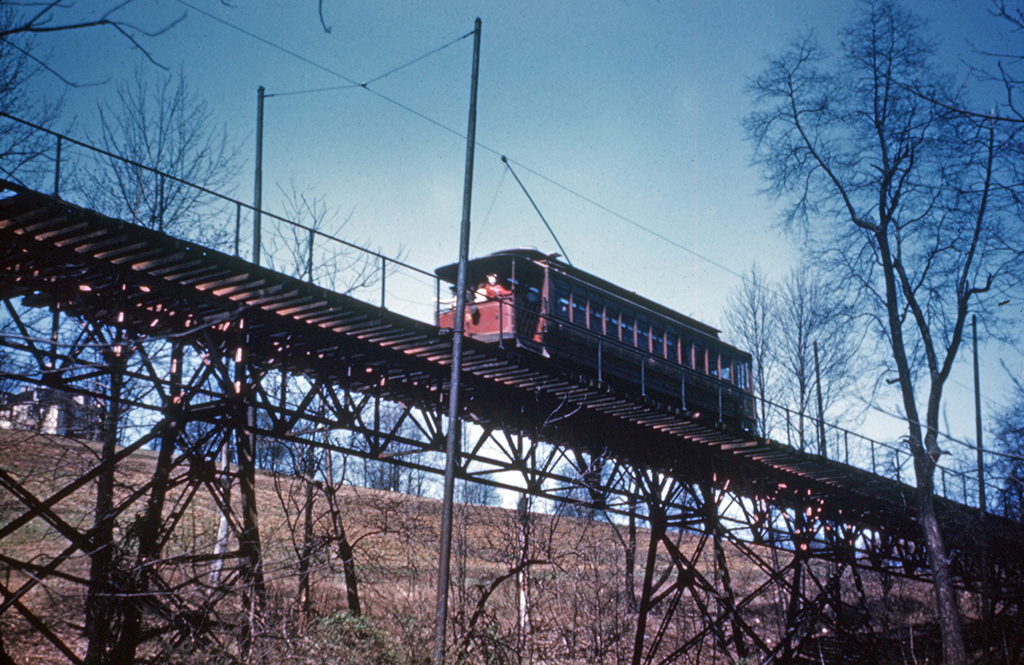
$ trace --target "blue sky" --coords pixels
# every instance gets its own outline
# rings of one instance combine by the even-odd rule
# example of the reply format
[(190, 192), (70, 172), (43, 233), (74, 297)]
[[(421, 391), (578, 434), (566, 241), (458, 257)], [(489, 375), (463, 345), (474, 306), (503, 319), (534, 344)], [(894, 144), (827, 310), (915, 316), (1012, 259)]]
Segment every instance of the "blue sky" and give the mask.
[[(575, 265), (722, 328), (721, 304), (755, 260), (773, 276), (784, 276), (798, 256), (789, 239), (773, 226), (775, 211), (765, 196), (739, 121), (751, 109), (746, 82), (763, 67), (765, 55), (779, 51), (802, 31), (813, 30), (824, 45), (835, 44), (855, 5), (851, 0), (719, 1), (594, 0), (590, 2), (370, 1), (322, 0), (327, 34), (319, 22), (317, 0), (236, 0), (231, 7), (212, 0), (135, 0), (116, 16), (150, 30), (186, 17), (164, 35), (141, 41), (161, 65), (182, 71), (238, 145), (245, 164), (233, 195), (251, 200), (257, 86), (265, 86), (264, 208), (281, 211), (275, 184), (294, 180), (351, 218), (342, 233), (349, 240), (393, 254), (404, 248), (409, 262), (428, 270), (456, 259), (462, 195), (472, 39), (464, 39), (369, 86), (398, 105), (360, 88), (301, 94), (284, 94), (345, 84), (336, 74), (365, 82), (469, 33), (477, 16), (483, 21), (471, 253), (475, 255), (522, 245), (555, 252), (556, 244), (499, 158), (506, 154)], [(37, 81), (41, 95), (64, 95), (72, 135), (96, 138), (96, 106), (140, 65), (159, 74), (128, 42), (107, 30), (93, 29), (38, 39), (40, 51), (63, 78), (85, 85), (71, 89), (49, 74)], [(931, 22), (941, 53), (952, 69), (978, 60), (972, 46), (1020, 52), (1019, 40), (988, 14), (985, 0), (919, 0), (905, 4)], [(82, 14), (107, 3), (80, 3)], [(1010, 365), (1022, 374), (1019, 356)]]

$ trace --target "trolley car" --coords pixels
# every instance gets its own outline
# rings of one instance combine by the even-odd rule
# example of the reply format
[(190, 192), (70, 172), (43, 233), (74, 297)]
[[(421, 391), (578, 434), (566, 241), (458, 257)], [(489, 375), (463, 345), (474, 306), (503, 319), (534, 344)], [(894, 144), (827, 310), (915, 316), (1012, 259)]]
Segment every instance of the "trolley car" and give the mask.
[[(569, 265), (534, 249), (518, 249), (499, 252), (468, 261), (465, 335), (483, 342), (518, 347), (544, 356), (563, 368), (595, 378), (613, 389), (680, 407), (700, 420), (709, 420), (753, 431), (755, 423), (750, 354), (720, 341), (718, 330)], [(437, 326), (454, 328), (454, 305), (438, 308)], [(457, 279), (457, 263), (437, 268), (437, 277), (454, 285)]]

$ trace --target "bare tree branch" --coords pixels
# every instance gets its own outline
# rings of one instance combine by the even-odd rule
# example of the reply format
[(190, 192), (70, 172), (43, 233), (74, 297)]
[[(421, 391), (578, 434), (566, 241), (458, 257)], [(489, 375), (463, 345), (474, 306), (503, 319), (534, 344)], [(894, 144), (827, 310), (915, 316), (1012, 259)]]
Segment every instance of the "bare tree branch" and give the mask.
[[(36, 3), (26, 2), (12, 2), (7, 4), (10, 9), (9, 21), (0, 28), (0, 40), (6, 40), (11, 36), (27, 34), (41, 35), (93, 28), (104, 28), (113, 30), (119, 34), (138, 50), (152, 63), (162, 68), (167, 69), (155, 60), (150, 51), (140, 43), (139, 37), (152, 38), (165, 34), (186, 18), (187, 14), (183, 12), (180, 16), (154, 29), (146, 29), (127, 21), (117, 19), (114, 15), (136, 0), (124, 0), (111, 6), (96, 19), (82, 20), (69, 16), (74, 8), (74, 4), (55, 0), (39, 7)], [(26, 10), (37, 9), (33, 12), (17, 13), (18, 6)]]

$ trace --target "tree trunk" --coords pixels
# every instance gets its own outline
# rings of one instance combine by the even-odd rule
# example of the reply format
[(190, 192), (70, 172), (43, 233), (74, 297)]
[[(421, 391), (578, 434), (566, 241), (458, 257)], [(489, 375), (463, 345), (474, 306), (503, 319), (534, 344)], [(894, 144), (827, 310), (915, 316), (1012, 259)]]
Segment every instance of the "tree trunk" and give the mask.
[(242, 602), (245, 619), (240, 634), (242, 657), (248, 657), (260, 631), (266, 596), (266, 591), (262, 568), (261, 539), (258, 524), (255, 484), (255, 457), (256, 437), (253, 431), (255, 424), (255, 409), (248, 406), (247, 429), (238, 433), (236, 440), (239, 475), (240, 508), (242, 515), (242, 529), (238, 535), (241, 564)]
[(238, 534), (242, 599), (242, 610), (245, 616), (239, 635), (240, 650), (244, 660), (249, 657), (260, 632), (266, 598), (266, 589), (262, 566), (262, 547), (258, 522), (255, 466), (257, 441), (256, 430), (257, 422), (256, 409), (252, 402), (254, 389), (249, 384), (250, 378), (247, 366), (248, 359), (245, 320), (240, 320), (239, 325), (240, 345), (236, 352), (235, 383), (239, 392), (239, 409), (236, 436), (236, 454), (238, 467), (241, 528)]
[(100, 464), (106, 468), (97, 476), (97, 492), (94, 525), (90, 533), (90, 573), (85, 612), (85, 634), (88, 641), (85, 665), (98, 665), (107, 661), (108, 649), (115, 610), (114, 603), (115, 594), (112, 585), (112, 575), (114, 543), (113, 537), (114, 519), (113, 511), (114, 497), (114, 467), (113, 460), (116, 450), (122, 406), (121, 402), (124, 385), (125, 356), (112, 350), (105, 350), (104, 354), (109, 374), (110, 388), (108, 405), (103, 424)]
[[(785, 630), (781, 652), (781, 662), (789, 662), (793, 659), (794, 650), (793, 645), (798, 636), (800, 614), (803, 604), (803, 569), (806, 558), (806, 553), (800, 546), (807, 542), (801, 542), (794, 548), (792, 569), (793, 573), (789, 599), (786, 611)], [(805, 521), (803, 512), (796, 512), (794, 533), (804, 534), (805, 529)], [(801, 536), (801, 541), (805, 537)]]
[[(530, 575), (527, 567), (520, 565), (517, 577), (518, 594), (517, 599), (519, 639), (520, 643), (519, 654), (523, 655), (528, 643), (528, 638), (531, 631), (531, 620)], [(519, 529), (519, 564), (529, 561), (532, 546), (531, 539), (532, 526), (531, 522), (529, 494), (521, 494), (517, 507), (517, 518)], [(527, 657), (526, 662), (532, 662), (531, 658)]]
[(325, 497), (328, 503), (338, 555), (342, 562), (344, 579), (346, 587), (348, 610), (354, 616), (361, 616), (361, 609), (358, 582), (354, 561), (354, 551), (347, 538), (336, 497), (337, 487), (334, 483), (331, 453), (326, 450), (327, 459), (325, 481), (323, 486)]
[(927, 548), (928, 561), (933, 575), (933, 588), (935, 596), (937, 618), (943, 638), (943, 663), (949, 665), (961, 665), (966, 663), (966, 652), (963, 640), (959, 613), (946, 552), (934, 505), (933, 483), (935, 463), (926, 455), (922, 456), (915, 454), (915, 468), (918, 476), (917, 493), (919, 515), (918, 520), (924, 532)]
[(637, 611), (638, 602), (636, 594), (635, 583), (636, 548), (637, 542), (636, 497), (631, 493), (628, 499), (629, 505), (628, 540), (625, 552), (625, 589), (627, 608), (631, 613)]
[(933, 496), (934, 486), (934, 470), (938, 453), (936, 438), (941, 385), (933, 372), (927, 415), (928, 438), (922, 438), (922, 429), (902, 327), (901, 302), (897, 294), (897, 277), (888, 237), (888, 224), (882, 224), (875, 234), (885, 277), (887, 311), (893, 356), (897, 366), (904, 408), (908, 424), (908, 446), (913, 456), (917, 480), (918, 520), (924, 534), (936, 602), (937, 618), (941, 632), (945, 665), (965, 665), (966, 655), (948, 561), (934, 508)]
[(164, 419), (162, 423), (161, 444), (151, 484), (151, 490), (145, 513), (137, 524), (139, 543), (135, 565), (129, 576), (129, 597), (125, 602), (119, 638), (110, 655), (110, 663), (133, 663), (135, 659), (140, 640), (143, 611), (151, 585), (150, 578), (155, 575), (155, 567), (162, 554), (160, 541), (163, 513), (180, 423), (179, 409), (182, 350), (180, 344), (176, 344), (172, 352), (171, 383), (168, 399), (164, 406)]
[(658, 544), (666, 534), (667, 522), (666, 518), (661, 507), (651, 503), (649, 509), (650, 536), (644, 574), (643, 586), (639, 604), (637, 622), (631, 665), (641, 665), (643, 658), (648, 615), (651, 609), (651, 602), (654, 586), (654, 574), (657, 563), (657, 552)]
[(221, 582), (221, 575), (224, 563), (223, 556), (227, 550), (229, 537), (231, 532), (228, 510), (231, 504), (231, 491), (232, 485), (229, 442), (225, 439), (221, 444), (221, 497), (224, 507), (221, 513), (219, 523), (216, 541), (214, 547), (215, 558), (213, 562), (210, 578), (210, 584), (212, 589), (219, 587)]
[(311, 445), (306, 445), (304, 454), (303, 473), (304, 478), (303, 543), (299, 562), (298, 599), (300, 609), (303, 619), (307, 619), (311, 610), (310, 564), (314, 548), (313, 538), (314, 468), (313, 449)]

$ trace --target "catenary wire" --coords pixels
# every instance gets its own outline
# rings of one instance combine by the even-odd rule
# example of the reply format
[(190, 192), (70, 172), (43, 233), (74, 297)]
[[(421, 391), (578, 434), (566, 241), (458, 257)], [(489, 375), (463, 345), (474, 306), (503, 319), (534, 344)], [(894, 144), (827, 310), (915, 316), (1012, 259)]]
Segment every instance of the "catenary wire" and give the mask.
[(457, 43), (462, 40), (474, 35), (474, 31), (471, 31), (447, 43), (406, 63), (384, 73), (363, 83), (362, 86), (367, 86), (383, 79), (430, 56), (435, 54)]
[(331, 86), (302, 90), (268, 94), (264, 97), (279, 97), (322, 92), (360, 88), (364, 88), (443, 50), (451, 46), (468, 37), (473, 35), (472, 31), (447, 43), (406, 63), (392, 69), (361, 84), (349, 84), (337, 86)]
[[(858, 397), (866, 406), (886, 416), (902, 422), (910, 422), (916, 426), (926, 430), (931, 429), (924, 423), (911, 421), (907, 416), (888, 410), (884, 409), (876, 404), (864, 399), (863, 397)], [(977, 445), (965, 440), (955, 437), (941, 429), (936, 429), (936, 434), (945, 440), (974, 452), (978, 449)], [(1002, 451), (997, 451), (990, 448), (982, 447), (983, 454), (1006, 459), (1018, 461), (1024, 461), (1024, 455), (1009, 453)]]
[(175, 0), (180, 4), (232, 29), (299, 60), (313, 67), (346, 81), (354, 86), (361, 86), (359, 82), (310, 59), (240, 27), (195, 6), (185, 0)]
[(180, 4), (201, 14), (219, 23), (299, 60), (331, 75), (346, 81), (348, 85), (327, 87), (266, 95), (267, 97), (292, 95), (335, 90), (358, 88), (364, 88), (443, 50), (474, 34), (473, 30), (410, 61), (396, 67), (367, 81), (361, 83), (343, 74), (243, 28), (202, 9), (184, 0), (175, 0)]
[[(465, 134), (438, 121), (411, 107), (369, 87), (369, 82), (361, 83), (345, 75), (240, 27), (228, 21), (196, 7), (185, 0), (176, 0), (179, 4), (192, 9), (223, 25), (239, 32), (329, 74), (347, 82), (350, 86), (340, 86), (336, 89), (355, 87), (361, 88), (389, 103), (461, 139), (467, 139)], [(476, 141), (476, 147), (502, 158), (544, 180), (568, 193), (638, 229), (647, 233), (721, 270), (742, 280), (746, 278), (742, 274), (680, 243), (609, 208), (514, 159), (506, 158), (501, 151)], [(467, 34), (426, 55), (432, 54), (465, 38)], [(422, 56), (414, 61), (395, 69), (390, 74), (427, 56)], [(383, 75), (372, 80), (379, 80)]]

